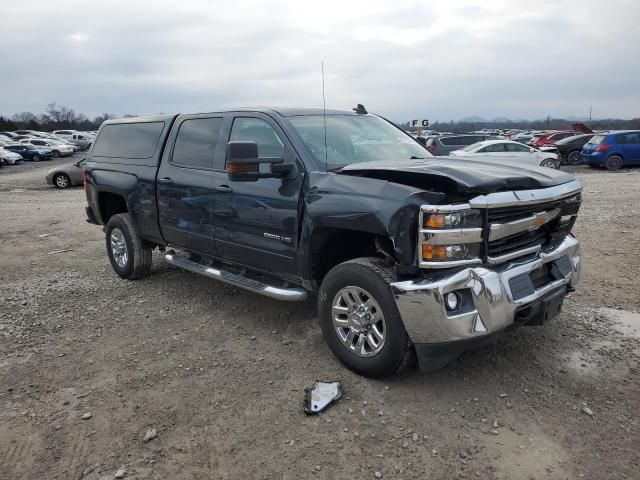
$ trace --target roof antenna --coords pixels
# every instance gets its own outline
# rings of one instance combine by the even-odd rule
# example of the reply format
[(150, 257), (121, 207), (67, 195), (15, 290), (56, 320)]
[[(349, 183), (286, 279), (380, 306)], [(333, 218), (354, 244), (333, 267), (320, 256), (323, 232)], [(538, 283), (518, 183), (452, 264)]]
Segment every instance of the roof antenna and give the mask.
[(357, 107), (353, 109), (352, 109), (355, 113), (360, 114), (366, 114), (368, 113), (365, 107), (361, 104), (357, 104)]
[(324, 135), (325, 159), (325, 171), (329, 170), (328, 169), (327, 160), (328, 155), (327, 146), (327, 139), (326, 116), (326, 107), (325, 84), (324, 62), (324, 60), (321, 64), (322, 72), (322, 85), (323, 107), (323, 113)]

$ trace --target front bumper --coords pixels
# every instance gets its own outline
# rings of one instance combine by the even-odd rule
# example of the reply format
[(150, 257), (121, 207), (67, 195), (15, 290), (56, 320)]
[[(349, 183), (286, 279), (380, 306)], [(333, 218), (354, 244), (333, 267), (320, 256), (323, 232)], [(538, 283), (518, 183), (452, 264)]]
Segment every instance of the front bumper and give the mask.
[[(484, 338), (490, 338), (513, 326), (517, 315), (555, 292), (574, 287), (579, 281), (581, 262), (578, 241), (570, 234), (553, 250), (540, 253), (534, 257), (524, 257), (493, 267), (473, 267), (460, 270), (454, 273), (438, 272), (416, 279), (396, 282), (391, 285), (398, 309), (409, 337), (416, 346), (425, 344), (432, 345), (441, 344), (440, 347), (454, 351), (460, 347), (453, 344), (460, 342), (482, 343)], [(445, 294), (460, 291), (467, 300), (461, 312), (448, 312), (444, 304)], [(540, 271), (550, 272), (546, 282), (541, 284)]]

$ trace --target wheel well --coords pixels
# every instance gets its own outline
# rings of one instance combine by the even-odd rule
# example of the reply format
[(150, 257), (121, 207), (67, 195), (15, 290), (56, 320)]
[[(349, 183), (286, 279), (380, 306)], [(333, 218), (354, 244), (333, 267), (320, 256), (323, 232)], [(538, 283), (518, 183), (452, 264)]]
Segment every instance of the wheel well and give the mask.
[(389, 257), (393, 260), (393, 246), (390, 240), (386, 237), (366, 232), (328, 228), (314, 233), (311, 249), (312, 265), (311, 264), (313, 278), (319, 285), (327, 273), (336, 265), (355, 258), (376, 256)]
[(98, 195), (98, 205), (101, 218), (105, 226), (113, 214), (124, 213), (128, 211), (127, 205), (125, 199), (120, 195), (108, 192), (100, 192)]

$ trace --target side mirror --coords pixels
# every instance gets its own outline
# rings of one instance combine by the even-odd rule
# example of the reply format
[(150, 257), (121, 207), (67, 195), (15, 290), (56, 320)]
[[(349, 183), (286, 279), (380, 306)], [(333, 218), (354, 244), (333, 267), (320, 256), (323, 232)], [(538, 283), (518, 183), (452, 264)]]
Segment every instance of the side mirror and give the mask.
[[(256, 181), (260, 178), (281, 178), (290, 175), (295, 169), (295, 164), (284, 164), (284, 158), (259, 158), (257, 144), (255, 141), (230, 141), (227, 145), (227, 170), (228, 176), (231, 181)], [(260, 172), (259, 164), (268, 164), (270, 172)]]

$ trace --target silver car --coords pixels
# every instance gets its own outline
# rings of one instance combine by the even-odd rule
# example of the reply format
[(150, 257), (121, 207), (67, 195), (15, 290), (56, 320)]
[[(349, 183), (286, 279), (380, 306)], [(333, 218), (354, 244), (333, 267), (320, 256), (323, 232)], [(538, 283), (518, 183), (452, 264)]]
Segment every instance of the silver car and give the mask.
[(46, 177), (47, 184), (52, 185), (58, 188), (63, 189), (76, 185), (80, 185), (83, 184), (83, 180), (82, 169), (86, 163), (86, 159), (83, 159), (75, 163), (64, 165), (50, 170), (47, 174)]

